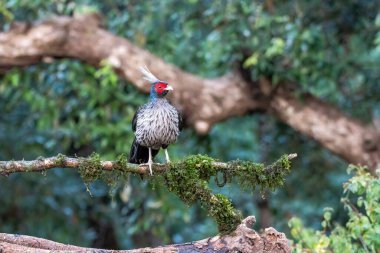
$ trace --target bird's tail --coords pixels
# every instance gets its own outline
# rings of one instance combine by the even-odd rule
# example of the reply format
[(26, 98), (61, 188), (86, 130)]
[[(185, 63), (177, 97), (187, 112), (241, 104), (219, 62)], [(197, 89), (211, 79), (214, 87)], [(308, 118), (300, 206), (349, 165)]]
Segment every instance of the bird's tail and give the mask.
[[(136, 138), (135, 138), (133, 142), (131, 147), (130, 154), (129, 162), (132, 163), (136, 164), (147, 163), (149, 159), (149, 150), (148, 148), (137, 143)], [(156, 156), (159, 151), (159, 150), (152, 149), (152, 159)]]

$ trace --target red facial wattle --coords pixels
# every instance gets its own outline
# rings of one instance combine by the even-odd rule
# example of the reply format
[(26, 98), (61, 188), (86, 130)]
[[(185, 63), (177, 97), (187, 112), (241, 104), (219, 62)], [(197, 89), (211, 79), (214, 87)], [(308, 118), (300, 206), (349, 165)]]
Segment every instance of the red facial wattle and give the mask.
[(161, 93), (167, 88), (167, 84), (162, 82), (160, 82), (156, 84), (155, 87), (156, 92), (160, 94)]

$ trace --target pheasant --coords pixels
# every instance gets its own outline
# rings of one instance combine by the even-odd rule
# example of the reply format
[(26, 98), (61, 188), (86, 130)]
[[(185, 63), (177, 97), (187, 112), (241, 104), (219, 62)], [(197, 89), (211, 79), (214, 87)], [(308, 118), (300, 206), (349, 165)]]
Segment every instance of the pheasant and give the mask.
[(160, 80), (150, 72), (146, 66), (140, 68), (145, 80), (147, 80), (151, 85), (149, 102), (140, 107), (135, 114), (132, 121), (132, 129), (135, 134), (135, 138), (131, 147), (129, 162), (132, 163), (139, 164), (148, 163), (151, 176), (152, 174), (152, 169), (153, 159), (157, 154), (162, 147), (165, 153), (166, 162), (169, 163), (170, 161), (169, 155), (167, 150), (168, 146), (176, 141), (182, 128), (182, 119), (179, 113), (175, 107), (169, 103), (165, 97), (169, 91), (173, 91), (173, 89), (167, 82)]

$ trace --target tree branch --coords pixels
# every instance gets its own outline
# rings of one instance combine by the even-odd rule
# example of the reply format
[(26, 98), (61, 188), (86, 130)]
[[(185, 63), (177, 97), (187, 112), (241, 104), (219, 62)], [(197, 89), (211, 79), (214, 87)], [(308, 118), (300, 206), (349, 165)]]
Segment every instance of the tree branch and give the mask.
[(81, 247), (64, 244), (44, 239), (29, 236), (0, 233), (0, 252), (7, 253), (41, 252), (43, 253), (59, 251), (70, 252), (117, 253), (137, 253), (150, 252), (154, 253), (171, 252), (235, 252), (250, 253), (261, 252), (284, 253), (290, 253), (291, 251), (288, 241), (283, 233), (279, 233), (273, 228), (266, 228), (261, 236), (251, 228), (256, 221), (254, 216), (246, 217), (233, 233), (223, 236), (219, 235), (190, 243), (178, 244), (163, 246), (155, 248), (145, 248), (130, 250), (111, 250), (88, 248)]
[(296, 99), (289, 88), (293, 85), (282, 85), (278, 90), (276, 90), (271, 99), (269, 109), (270, 113), (299, 132), (316, 141), (348, 162), (356, 164), (366, 165), (370, 166), (370, 170), (373, 172), (377, 165), (380, 165), (380, 129), (376, 129), (373, 125), (366, 125), (359, 121), (349, 117), (330, 104), (324, 102), (308, 94), (305, 94), (302, 102)]
[[(213, 124), (229, 118), (254, 112), (268, 112), (301, 133), (315, 140), (350, 163), (368, 165), (373, 168), (380, 163), (380, 130), (370, 125), (366, 125), (347, 116), (335, 107), (309, 95), (305, 95), (305, 99), (301, 102), (295, 98), (289, 84), (281, 84), (279, 89), (273, 89), (273, 85), (264, 78), (256, 83), (243, 77), (242, 73), (232, 73), (216, 79), (205, 79), (186, 72), (164, 61), (145, 50), (134, 45), (127, 40), (116, 36), (101, 28), (100, 16), (96, 14), (90, 16), (74, 17), (56, 17), (38, 24), (32, 25), (20, 23), (9, 31), (0, 33), (0, 73), (4, 73), (11, 68), (31, 65), (56, 57), (76, 58), (97, 67), (103, 59), (110, 63), (121, 77), (129, 80), (139, 89), (144, 92), (148, 92), (149, 87), (143, 81), (142, 76), (136, 67), (146, 64), (153, 73), (158, 73), (159, 78), (168, 81), (176, 91), (168, 97), (183, 114), (188, 126), (195, 128), (197, 132), (203, 134), (207, 133)], [(198, 96), (193, 96), (195, 89)]]
[[(169, 95), (169, 98), (184, 115), (188, 125), (194, 127), (199, 133), (207, 133), (212, 124), (226, 119), (233, 116), (242, 115), (259, 106), (259, 103), (251, 99), (251, 93), (249, 88), (239, 75), (229, 75), (216, 79), (204, 79), (181, 70), (173, 65), (167, 63), (145, 50), (134, 45), (127, 40), (116, 36), (101, 28), (99, 15), (94, 15), (72, 18), (63, 16), (54, 18), (36, 25), (24, 27), (4, 33), (0, 33), (0, 68), (4, 70), (17, 66), (26, 66), (43, 61), (47, 58), (62, 57), (75, 58), (90, 64), (97, 66), (104, 60), (113, 66), (117, 73), (122, 77), (131, 81), (140, 91), (149, 92), (149, 85), (143, 80), (142, 75), (138, 69), (139, 66), (147, 65), (152, 73), (157, 73), (159, 78), (168, 82), (175, 88), (175, 95)], [(198, 96), (193, 96), (195, 89)], [(229, 99), (224, 98), (228, 92)]]
[[(39, 158), (35, 160), (27, 161), (0, 161), (0, 175), (5, 176), (18, 172), (40, 172), (55, 168), (78, 168), (87, 164), (92, 161), (93, 158), (71, 158), (61, 154), (48, 158)], [(99, 168), (106, 171), (118, 170), (135, 174), (144, 175), (149, 175), (149, 168), (147, 164), (137, 164), (127, 163), (121, 156), (121, 159), (117, 161), (99, 161), (100, 166)], [(152, 168), (153, 172), (160, 173), (170, 169), (170, 164), (164, 164), (154, 163)], [(229, 163), (219, 162), (212, 162), (213, 168), (217, 170), (229, 170), (233, 169)], [(289, 160), (296, 158), (298, 154), (289, 154), (288, 157)], [(268, 168), (272, 166), (271, 164)]]

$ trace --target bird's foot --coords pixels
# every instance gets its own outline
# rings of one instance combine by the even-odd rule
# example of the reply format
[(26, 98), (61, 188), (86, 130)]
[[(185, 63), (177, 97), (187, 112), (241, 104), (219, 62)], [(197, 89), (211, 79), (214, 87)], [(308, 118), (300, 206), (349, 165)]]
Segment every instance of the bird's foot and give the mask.
[(149, 156), (148, 163), (151, 177), (153, 175), (152, 170), (153, 159), (152, 158), (152, 152), (150, 147), (149, 150)]
[(149, 170), (149, 174), (152, 175), (153, 175), (152, 170), (152, 168), (153, 162), (149, 162), (149, 160), (147, 163), (143, 163), (139, 165), (142, 166), (148, 166)]
[(150, 174), (151, 175), (153, 175), (152, 170), (152, 163), (154, 162), (150, 161), (148, 163)]

